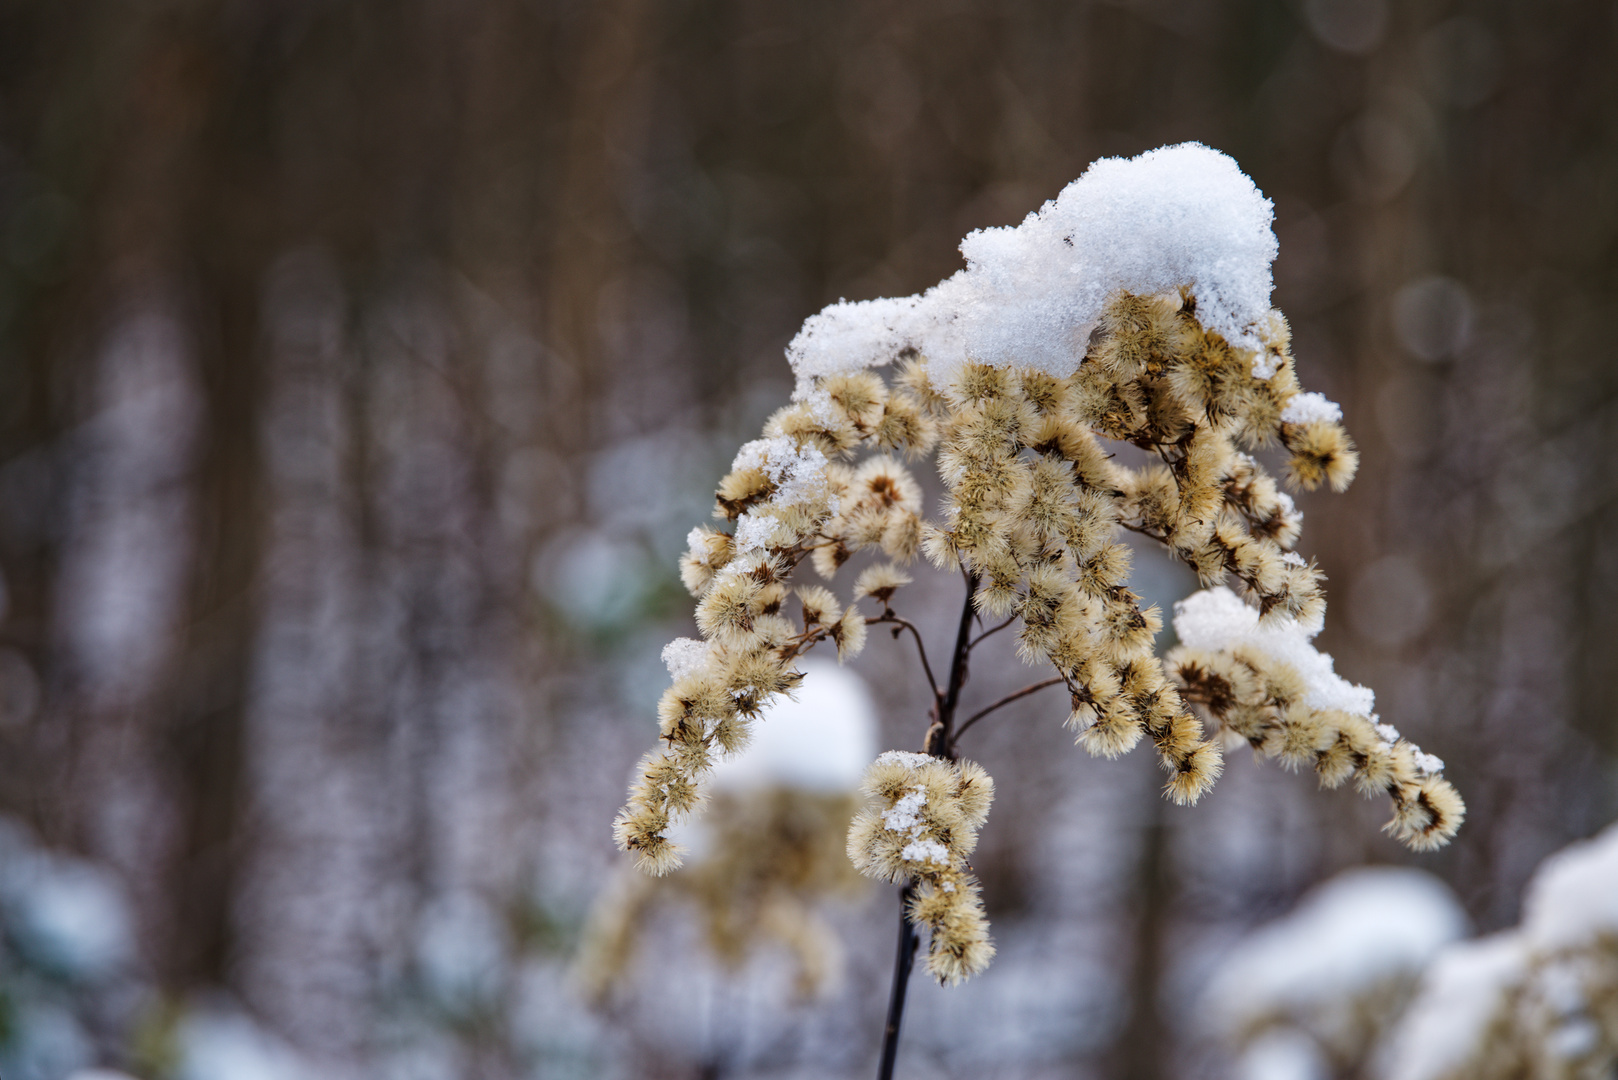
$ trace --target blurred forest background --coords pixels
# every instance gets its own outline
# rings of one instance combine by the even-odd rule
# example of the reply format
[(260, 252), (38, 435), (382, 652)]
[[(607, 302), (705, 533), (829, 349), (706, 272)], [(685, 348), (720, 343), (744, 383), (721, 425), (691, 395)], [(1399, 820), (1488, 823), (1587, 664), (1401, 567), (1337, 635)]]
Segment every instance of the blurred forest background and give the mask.
[[(944, 0), (790, 5), (757, 0), (0, 0), (0, 1072), (26, 1080), (99, 1063), (139, 1076), (487, 1078), (861, 1075), (874, 1067), (891, 946), (892, 892), (872, 886), (834, 912), (850, 961), (829, 997), (796, 1004), (769, 953), (728, 976), (671, 910), (607, 1006), (588, 1009), (568, 975), (591, 903), (622, 869), (608, 830), (633, 761), (651, 742), (662, 644), (691, 625), (674, 562), (729, 458), (791, 388), (782, 348), (804, 318), (830, 301), (912, 293), (955, 271), (967, 230), (1017, 222), (1098, 158), (1195, 138), (1231, 154), (1277, 206), (1276, 304), (1292, 319), (1301, 381), (1342, 403), (1364, 463), (1347, 495), (1306, 495), (1303, 543), (1331, 578), (1325, 648), (1348, 678), (1377, 688), (1381, 714), (1446, 761), (1471, 815), (1453, 847), (1418, 860), (1378, 831), (1385, 808), (1232, 753), (1223, 782), (1198, 808), (1163, 806), (1147, 754), (1092, 762), (1060, 728), (1061, 706), (1034, 699), (971, 736), (1001, 790), (977, 859), (1002, 955), (988, 974), (957, 991), (916, 983), (900, 1073), (1117, 1078), (1224, 1075), (1222, 1052), (1200, 1027), (1196, 995), (1229, 943), (1331, 873), (1359, 863), (1418, 863), (1448, 880), (1480, 930), (1510, 924), (1535, 863), (1618, 814), (1618, 362), (1618, 7), (1609, 0)], [(916, 748), (924, 727), (919, 677), (878, 640), (861, 661), (882, 711), (883, 747)], [(1182, 569), (1142, 562), (1165, 604), (1193, 587)], [(947, 624), (958, 584), (948, 580), (924, 616)]]

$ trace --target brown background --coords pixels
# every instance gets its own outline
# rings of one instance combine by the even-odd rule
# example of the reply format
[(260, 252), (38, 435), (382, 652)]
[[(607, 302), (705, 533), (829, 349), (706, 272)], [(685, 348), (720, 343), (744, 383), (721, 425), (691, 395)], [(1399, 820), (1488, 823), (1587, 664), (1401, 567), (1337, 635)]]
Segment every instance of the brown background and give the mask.
[[(1364, 463), (1346, 496), (1307, 496), (1304, 542), (1331, 578), (1326, 648), (1347, 676), (1378, 688), (1382, 715), (1448, 761), (1471, 815), (1453, 848), (1418, 862), (1448, 879), (1480, 928), (1509, 924), (1536, 861), (1613, 817), (1618, 606), (1618, 373), (1613, 344), (1618, 188), (1618, 9), (1611, 4), (1336, 0), (912, 3), (127, 0), (0, 3), (0, 806), (44, 841), (110, 866), (132, 895), (139, 940), (120, 1005), (82, 1005), (100, 1059), (150, 1073), (135, 1036), (161, 1006), (221, 990), (313, 1060), (375, 1076), (424, 1030), (444, 1076), (838, 1075), (871, 1067), (889, 928), (885, 897), (848, 916), (859, 956), (843, 996), (819, 1009), (715, 1008), (690, 1039), (658, 1026), (659, 996), (688, 994), (654, 974), (606, 1020), (566, 1005), (564, 968), (588, 901), (617, 864), (606, 830), (659, 688), (656, 647), (688, 624), (671, 562), (730, 452), (787, 393), (782, 345), (826, 301), (914, 292), (953, 272), (966, 230), (1017, 221), (1097, 158), (1194, 138), (1230, 153), (1277, 204), (1276, 303), (1292, 318), (1302, 381), (1341, 402)], [(1038, 706), (998, 719), (978, 750), (1002, 786), (981, 866), (1008, 973), (962, 1005), (920, 992), (911, 1050), (915, 1068), (984, 1076), (990, 1046), (999, 1075), (1219, 1075), (1189, 996), (1220, 945), (1343, 865), (1412, 860), (1376, 831), (1382, 809), (1237, 760), (1205, 808), (1158, 810), (1143, 762), (1090, 763)], [(496, 911), (502, 959), (467, 1006), (416, 992), (426, 927), (468, 925), (464, 910)], [(882, 677), (887, 743), (919, 741), (910, 677)]]

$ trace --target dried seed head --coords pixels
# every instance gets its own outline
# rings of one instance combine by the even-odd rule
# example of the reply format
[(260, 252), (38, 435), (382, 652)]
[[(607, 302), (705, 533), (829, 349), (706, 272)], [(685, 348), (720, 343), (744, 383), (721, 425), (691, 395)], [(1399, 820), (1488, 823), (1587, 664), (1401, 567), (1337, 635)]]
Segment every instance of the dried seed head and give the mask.
[(891, 563), (880, 563), (872, 565), (862, 572), (856, 580), (854, 595), (856, 599), (868, 596), (883, 604), (884, 608), (888, 607), (897, 589), (913, 582), (911, 576)]

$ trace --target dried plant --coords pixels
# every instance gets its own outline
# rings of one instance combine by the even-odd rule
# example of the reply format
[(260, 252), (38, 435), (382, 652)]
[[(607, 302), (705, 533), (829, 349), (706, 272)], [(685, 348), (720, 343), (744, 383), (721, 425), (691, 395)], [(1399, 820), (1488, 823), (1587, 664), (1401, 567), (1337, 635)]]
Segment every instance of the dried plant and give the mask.
[(1604, 1080), (1618, 1073), (1618, 826), (1610, 826), (1595, 837), (1575, 843), (1546, 859), (1528, 884), (1520, 924), (1485, 937), (1457, 943), (1440, 952), (1426, 972), (1416, 999), (1382, 1049), (1382, 1075), (1391, 1080)]
[[(797, 686), (796, 657), (826, 641), (845, 659), (859, 653), (873, 625), (912, 637), (934, 699), (920, 754), (886, 753), (870, 768), (864, 788), (878, 804), (856, 817), (848, 839), (852, 861), (867, 876), (905, 883), (899, 955), (882, 1069), (890, 1073), (916, 925), (929, 928), (928, 972), (946, 982), (978, 973), (994, 954), (968, 858), (992, 797), (992, 780), (957, 754), (960, 736), (997, 708), (1050, 686), (1067, 690), (1066, 722), (1087, 751), (1112, 758), (1149, 739), (1167, 775), (1166, 796), (1190, 804), (1219, 777), (1222, 751), (1203, 723), (1289, 765), (1311, 765), (1328, 788), (1353, 776), (1360, 790), (1393, 799), (1392, 832), (1415, 849), (1446, 843), (1465, 813), (1437, 758), (1422, 753), (1371, 712), (1371, 692), (1342, 680), (1308, 642), (1325, 617), (1320, 571), (1295, 552), (1302, 515), (1254, 454), (1278, 446), (1286, 455), (1284, 482), (1296, 488), (1346, 487), (1358, 461), (1335, 404), (1299, 389), (1285, 320), (1269, 307), (1270, 205), (1226, 157), (1192, 143), (1126, 161), (1104, 160), (1016, 229), (978, 231), (962, 242), (969, 268), (920, 297), (835, 305), (810, 320), (788, 351), (799, 379), (793, 402), (771, 416), (760, 439), (744, 445), (716, 491), (717, 529), (693, 529), (681, 567), (703, 640), (678, 639), (664, 653), (674, 679), (659, 707), (663, 745), (645, 758), (615, 827), (618, 843), (654, 875), (680, 863), (668, 826), (697, 807), (715, 757), (739, 751), (770, 698)], [(1152, 538), (1195, 570), (1205, 590), (1179, 606), (1180, 646), (1163, 661), (1153, 651), (1162, 616), (1129, 588), (1130, 555), (1119, 528)], [(966, 593), (947, 668), (931, 665), (919, 630), (895, 606), (916, 556), (963, 577)], [(1049, 666), (1050, 676), (958, 720), (972, 650), (991, 634), (1014, 627), (1023, 660)], [(940, 515), (924, 518), (919, 485), (903, 461), (933, 460), (947, 492)], [(846, 604), (828, 588), (848, 561), (869, 550), (883, 559), (858, 573)], [(1103, 439), (1140, 447), (1155, 463), (1126, 468), (1105, 449)], [(796, 582), (807, 559), (826, 585)]]

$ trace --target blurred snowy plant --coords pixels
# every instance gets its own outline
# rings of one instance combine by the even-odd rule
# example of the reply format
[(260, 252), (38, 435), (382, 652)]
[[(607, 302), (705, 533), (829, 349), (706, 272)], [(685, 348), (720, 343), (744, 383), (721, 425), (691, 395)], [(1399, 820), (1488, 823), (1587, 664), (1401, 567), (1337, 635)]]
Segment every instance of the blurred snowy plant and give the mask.
[[(1354, 775), (1361, 789), (1394, 799), (1393, 831), (1412, 847), (1437, 847), (1456, 831), (1464, 810), (1435, 757), (1423, 754), (1371, 714), (1371, 693), (1343, 682), (1307, 642), (1325, 616), (1320, 572), (1295, 552), (1302, 515), (1252, 453), (1278, 444), (1287, 452), (1286, 480), (1297, 488), (1346, 487), (1358, 462), (1336, 405), (1298, 387), (1285, 319), (1271, 308), (1272, 206), (1227, 156), (1191, 142), (1126, 159), (1103, 159), (1017, 227), (974, 231), (961, 244), (967, 267), (919, 296), (835, 304), (809, 319), (787, 350), (797, 380), (792, 402), (771, 416), (760, 439), (744, 444), (716, 493), (717, 528), (694, 528), (681, 567), (703, 638), (670, 646), (672, 683), (659, 708), (663, 746), (643, 759), (615, 829), (619, 844), (653, 875), (673, 870), (681, 858), (668, 830), (703, 801), (704, 779), (719, 758), (741, 750), (767, 701), (798, 686), (797, 657), (827, 641), (842, 659), (859, 653), (871, 625), (913, 636), (934, 697), (922, 750), (937, 767), (881, 758), (866, 781), (895, 830), (862, 816), (850, 838), (856, 864), (875, 878), (907, 878), (905, 934), (918, 922), (932, 927), (928, 970), (951, 981), (977, 972), (993, 953), (965, 854), (988, 806), (989, 778), (957, 758), (957, 738), (994, 709), (1049, 685), (1068, 691), (1067, 722), (1087, 749), (1111, 758), (1150, 738), (1168, 775), (1167, 796), (1193, 803), (1220, 774), (1221, 753), (1193, 706), (1228, 734), (1288, 763), (1313, 765), (1328, 786)], [(1156, 540), (1195, 570), (1206, 590), (1181, 611), (1206, 631), (1166, 667), (1153, 653), (1161, 616), (1129, 588), (1130, 550), (1116, 538), (1120, 526)], [(965, 578), (966, 594), (947, 667), (931, 666), (918, 629), (894, 608), (916, 554)], [(957, 721), (971, 651), (985, 636), (1016, 623), (1022, 658), (1052, 665), (1050, 677)], [(924, 519), (919, 485), (901, 460), (933, 459), (947, 492), (940, 516)], [(857, 575), (846, 602), (828, 588), (848, 559), (869, 550), (885, 558)], [(1141, 469), (1121, 465), (1100, 440), (1130, 443), (1156, 460)], [(807, 559), (827, 585), (796, 584), (795, 573)], [(974, 634), (982, 616), (999, 622)]]
[[(630, 870), (606, 888), (592, 910), (575, 973), (588, 999), (603, 1002), (627, 971), (641, 925), (653, 907), (673, 901), (694, 906), (703, 921), (708, 947), (726, 968), (737, 969), (759, 945), (785, 945), (796, 961), (795, 991), (806, 998), (834, 981), (840, 966), (841, 947), (835, 934), (815, 910), (817, 901), (850, 891), (860, 880), (844, 855), (844, 833), (858, 805), (857, 789), (876, 744), (874, 707), (863, 681), (855, 673), (809, 658), (796, 699), (779, 699), (766, 709), (766, 722), (741, 753), (718, 763), (711, 780), (716, 813), (677, 827), (691, 862), (682, 874), (653, 878)], [(696, 642), (681, 641), (666, 650), (668, 665), (677, 676)]]
[(124, 1030), (136, 1023), (134, 1013), (147, 989), (140, 980), (135, 955), (134, 924), (128, 899), (117, 875), (102, 865), (42, 846), (28, 829), (9, 818), (0, 818), (0, 1074), (11, 1080), (52, 1080), (93, 1064), (106, 1048), (98, 1043), (108, 1030)]
[(1574, 844), (1545, 860), (1528, 886), (1522, 923), (1509, 931), (1454, 945), (1439, 954), (1425, 975), (1418, 996), (1386, 1048), (1384, 1075), (1392, 1080), (1606, 1080), (1618, 1074), (1618, 824), (1592, 839)]
[(1466, 917), (1448, 887), (1432, 875), (1411, 868), (1369, 867), (1346, 871), (1308, 893), (1294, 911), (1247, 936), (1224, 957), (1203, 996), (1207, 1019), (1237, 1049), (1237, 1080), (1257, 1080), (1274, 1075), (1329, 1078), (1363, 1075), (1369, 1053), (1401, 1014), (1427, 964), (1439, 950), (1465, 933)]

